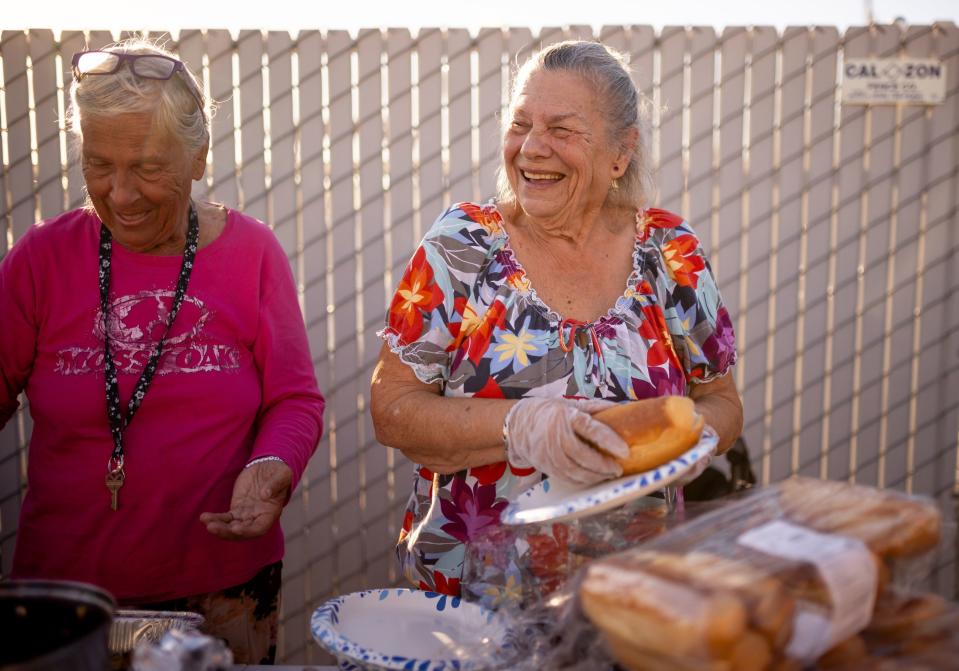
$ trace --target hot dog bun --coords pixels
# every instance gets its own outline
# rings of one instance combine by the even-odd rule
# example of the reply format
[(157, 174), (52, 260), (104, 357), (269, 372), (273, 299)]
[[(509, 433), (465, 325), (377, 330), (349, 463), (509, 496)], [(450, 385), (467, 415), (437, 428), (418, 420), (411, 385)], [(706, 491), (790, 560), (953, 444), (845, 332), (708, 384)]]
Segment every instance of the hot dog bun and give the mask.
[(665, 396), (621, 404), (598, 412), (593, 417), (611, 427), (630, 446), (630, 455), (624, 459), (615, 458), (622, 467), (624, 475), (642, 472), (655, 468), (681, 455), (698, 442), (704, 423), (703, 417), (696, 412), (694, 403), (690, 398), (679, 396)]

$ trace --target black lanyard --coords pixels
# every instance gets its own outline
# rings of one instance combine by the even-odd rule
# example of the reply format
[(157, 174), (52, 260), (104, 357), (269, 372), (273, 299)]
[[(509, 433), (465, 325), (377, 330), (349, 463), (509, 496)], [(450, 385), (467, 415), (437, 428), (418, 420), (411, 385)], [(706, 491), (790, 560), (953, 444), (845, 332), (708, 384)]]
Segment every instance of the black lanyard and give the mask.
[(164, 333), (150, 357), (130, 397), (125, 418), (121, 416), (116, 366), (111, 353), (110, 340), (110, 307), (109, 298), (111, 275), (112, 235), (105, 225), (101, 224), (99, 251), (99, 283), (101, 310), (103, 318), (105, 381), (107, 412), (114, 445), (108, 465), (108, 472), (122, 472), (124, 457), (122, 435), (124, 429), (130, 424), (150, 385), (157, 368), (169, 332), (185, 296), (197, 250), (199, 227), (196, 209), (191, 201), (189, 212), (189, 221), (182, 263), (171, 308), (167, 319)]

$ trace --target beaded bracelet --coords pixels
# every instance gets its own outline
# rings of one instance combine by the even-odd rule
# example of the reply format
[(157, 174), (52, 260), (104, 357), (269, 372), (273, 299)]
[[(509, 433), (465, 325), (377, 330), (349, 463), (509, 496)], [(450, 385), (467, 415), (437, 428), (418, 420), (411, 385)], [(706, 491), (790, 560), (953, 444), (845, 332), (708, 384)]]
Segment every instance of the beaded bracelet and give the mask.
[(256, 464), (264, 462), (275, 461), (280, 462), (286, 464), (285, 460), (277, 456), (264, 456), (255, 459), (251, 461), (244, 466), (244, 470), (247, 469)]

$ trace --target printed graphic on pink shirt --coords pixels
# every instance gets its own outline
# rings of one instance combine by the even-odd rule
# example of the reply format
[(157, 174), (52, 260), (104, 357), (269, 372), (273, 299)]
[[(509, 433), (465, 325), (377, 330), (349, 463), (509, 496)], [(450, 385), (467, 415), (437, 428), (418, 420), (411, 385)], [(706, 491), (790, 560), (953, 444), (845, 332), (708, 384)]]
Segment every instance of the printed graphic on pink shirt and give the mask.
[[(110, 306), (109, 330), (113, 357), (119, 374), (139, 376), (163, 334), (174, 294), (171, 290), (155, 289), (117, 297)], [(214, 372), (238, 369), (240, 353), (238, 347), (206, 341), (201, 335), (214, 314), (198, 298), (187, 295), (184, 300), (165, 346), (156, 374)], [(55, 371), (63, 375), (77, 375), (103, 372), (103, 345), (96, 347), (70, 347), (59, 350)], [(104, 322), (102, 311), (98, 308), (94, 319), (93, 334), (102, 344), (104, 338)]]

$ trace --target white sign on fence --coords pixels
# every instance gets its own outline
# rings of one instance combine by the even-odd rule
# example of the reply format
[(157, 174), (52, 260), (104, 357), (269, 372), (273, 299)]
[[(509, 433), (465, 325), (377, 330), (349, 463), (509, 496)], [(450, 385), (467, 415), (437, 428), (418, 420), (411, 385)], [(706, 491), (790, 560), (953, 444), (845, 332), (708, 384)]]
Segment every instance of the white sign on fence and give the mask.
[(904, 103), (918, 105), (941, 104), (945, 98), (946, 78), (946, 66), (936, 59), (890, 58), (855, 58), (844, 60), (842, 83), (842, 102), (848, 104), (885, 104)]

